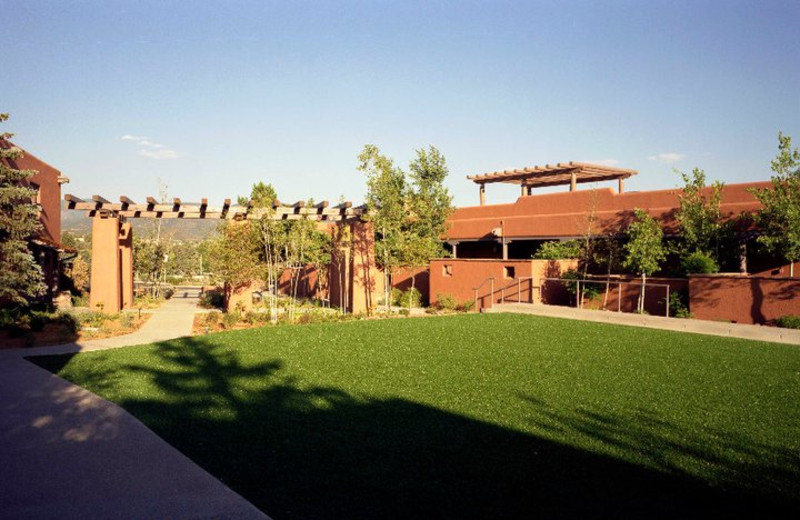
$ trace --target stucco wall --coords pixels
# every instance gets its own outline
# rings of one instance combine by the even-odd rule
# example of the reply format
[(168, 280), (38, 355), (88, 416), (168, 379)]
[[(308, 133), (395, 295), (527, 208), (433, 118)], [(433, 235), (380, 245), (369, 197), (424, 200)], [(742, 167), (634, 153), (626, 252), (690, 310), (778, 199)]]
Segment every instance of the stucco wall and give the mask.
[[(617, 276), (608, 285), (608, 291), (606, 295), (606, 282), (596, 284), (595, 288), (599, 290), (600, 294), (592, 300), (584, 302), (584, 309), (602, 309), (612, 311), (635, 312), (641, 292), (641, 278), (626, 276)], [(688, 281), (684, 278), (667, 278), (653, 277), (647, 279), (647, 286), (645, 292), (645, 302), (644, 309), (649, 315), (666, 316), (666, 299), (667, 289), (664, 285), (669, 286), (669, 292), (681, 292), (686, 293), (688, 289)]]
[(430, 290), (430, 274), (428, 266), (411, 270), (409, 269), (401, 269), (396, 271), (392, 277), (392, 287), (404, 291), (410, 289), (412, 285), (412, 273), (414, 276), (413, 284), (415, 288), (419, 290), (421, 294), (423, 303), (428, 305)]
[[(510, 260), (466, 259), (437, 259), (430, 262), (430, 303), (435, 305), (440, 295), (450, 294), (460, 303), (475, 301), (475, 288), (480, 287), (477, 294), (478, 309), (489, 305), (493, 302), (498, 303), (502, 300), (510, 302), (538, 302), (542, 277), (559, 277), (562, 272), (575, 267), (576, 261)], [(565, 303), (566, 294), (561, 284), (545, 284), (542, 297), (546, 302), (554, 304)], [(488, 280), (494, 277), (494, 285)]]
[(789, 315), (800, 315), (800, 278), (779, 278), (756, 276), (730, 275), (693, 275), (689, 277), (690, 309), (696, 319), (731, 321), (737, 323), (768, 323), (782, 316)]

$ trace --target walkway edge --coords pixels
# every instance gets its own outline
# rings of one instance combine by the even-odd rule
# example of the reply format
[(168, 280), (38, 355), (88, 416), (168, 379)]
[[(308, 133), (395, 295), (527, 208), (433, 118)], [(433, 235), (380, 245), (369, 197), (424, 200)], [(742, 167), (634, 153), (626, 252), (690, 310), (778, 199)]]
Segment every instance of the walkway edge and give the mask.
[(537, 304), (509, 303), (505, 304), (496, 304), (493, 308), (483, 310), (488, 313), (517, 313), (622, 325), (735, 338), (795, 345), (800, 345), (800, 330), (796, 330), (765, 326), (689, 319), (682, 319), (594, 310), (590, 310)]

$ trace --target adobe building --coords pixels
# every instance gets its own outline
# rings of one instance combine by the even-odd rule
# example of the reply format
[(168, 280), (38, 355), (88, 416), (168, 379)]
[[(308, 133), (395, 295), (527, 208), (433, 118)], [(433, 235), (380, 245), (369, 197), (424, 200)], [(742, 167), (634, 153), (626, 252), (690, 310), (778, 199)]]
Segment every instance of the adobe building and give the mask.
[[(545, 241), (621, 235), (633, 219), (635, 207), (644, 209), (660, 223), (667, 239), (680, 233), (676, 216), (680, 206), (681, 189), (625, 192), (625, 182), (637, 171), (594, 164), (570, 162), (467, 176), (469, 180), (478, 185), (479, 205), (455, 209), (445, 241), (453, 259), (436, 260), (431, 263), (428, 281), (431, 303), (435, 302), (438, 293), (448, 293), (464, 299), (479, 286), (480, 306), (491, 292), (491, 302), (514, 301), (534, 301), (532, 280), (545, 277), (530, 264), (532, 256)], [(763, 323), (787, 313), (800, 314), (800, 287), (796, 281), (786, 280), (790, 267), (776, 257), (763, 254), (753, 247), (757, 232), (750, 219), (737, 220), (736, 273), (652, 280), (665, 286), (663, 291), (653, 293), (651, 307), (655, 308), (669, 290), (690, 291), (692, 312), (699, 318), (723, 319), (745, 323)], [(763, 207), (749, 190), (772, 187), (770, 181), (724, 185), (720, 208), (722, 219), (731, 220), (755, 213)], [(486, 201), (486, 186), (495, 183), (520, 185), (520, 196), (514, 203), (489, 205)], [(636, 290), (625, 296), (622, 286), (611, 300), (612, 308), (626, 308), (635, 300)], [(616, 186), (579, 190), (579, 184), (613, 181)], [(534, 195), (535, 188), (566, 186), (568, 191)], [(725, 303), (731, 299), (738, 302), (737, 311)], [(487, 280), (493, 280), (495, 290), (487, 288)], [(551, 267), (550, 278), (558, 277)], [(520, 282), (518, 273), (523, 273), (524, 284)]]
[[(40, 206), (39, 219), (42, 225), (40, 233), (30, 241), (30, 247), (44, 274), (44, 281), (47, 288), (46, 298), (51, 299), (57, 294), (62, 267), (62, 255), (67, 251), (61, 244), (61, 185), (69, 182), (68, 178), (63, 176), (60, 171), (26, 151), (22, 149), (23, 155), (15, 160), (8, 159), (4, 160), (5, 164), (12, 168), (20, 170), (33, 170), (38, 172), (23, 183), (36, 190), (36, 203)], [(21, 148), (6, 140), (0, 138), (0, 147), (4, 149)]]

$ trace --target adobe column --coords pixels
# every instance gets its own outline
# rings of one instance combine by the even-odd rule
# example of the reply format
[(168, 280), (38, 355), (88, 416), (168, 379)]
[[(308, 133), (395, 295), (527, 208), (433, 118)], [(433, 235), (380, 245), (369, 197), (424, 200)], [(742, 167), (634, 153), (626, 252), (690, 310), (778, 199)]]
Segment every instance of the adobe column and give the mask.
[(359, 221), (351, 223), (352, 246), (350, 291), (350, 309), (352, 313), (366, 312), (370, 314), (377, 301), (377, 297), (383, 290), (383, 277), (375, 262), (374, 239), (374, 232), (372, 223)]
[(110, 214), (93, 216), (92, 233), (92, 248), (90, 306), (92, 310), (101, 310), (106, 313), (118, 313), (121, 308), (121, 282), (120, 259), (120, 245), (119, 241), (120, 229), (119, 218)]
[(121, 280), (121, 305), (122, 309), (126, 309), (133, 308), (134, 289), (133, 278), (133, 263), (132, 240), (132, 227), (129, 222), (120, 223), (119, 242), (120, 270)]

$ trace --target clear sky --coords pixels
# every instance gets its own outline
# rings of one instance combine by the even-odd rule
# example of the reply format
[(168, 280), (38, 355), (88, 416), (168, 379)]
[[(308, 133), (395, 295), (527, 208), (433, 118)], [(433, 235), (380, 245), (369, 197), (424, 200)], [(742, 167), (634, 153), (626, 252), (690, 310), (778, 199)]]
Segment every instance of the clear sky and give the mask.
[[(732, 183), (768, 179), (780, 129), (800, 142), (800, 3), (796, 1), (591, 1), (517, 2), (375, 1), (353, 2), (122, 1), (0, 0), (2, 78), (0, 82), (0, 111), (12, 114), (2, 130), (16, 132), (15, 142), (72, 178), (64, 191), (81, 196), (157, 196), (159, 179), (167, 185), (169, 194), (191, 202), (207, 196), (212, 202), (247, 194), (255, 181), (271, 181), (284, 201), (310, 198), (363, 200), (365, 187), (355, 159), (365, 143), (372, 143), (405, 167), (416, 149), (431, 144), (443, 151), (451, 170), (448, 184), (458, 205), (477, 204), (477, 189), (464, 175), (571, 160), (601, 162), (641, 171), (626, 184), (629, 190), (672, 188), (680, 183), (673, 169), (704, 168), (710, 178)], [(489, 186), (488, 202), (513, 201), (519, 188)]]

